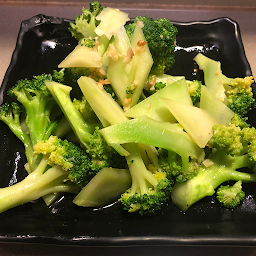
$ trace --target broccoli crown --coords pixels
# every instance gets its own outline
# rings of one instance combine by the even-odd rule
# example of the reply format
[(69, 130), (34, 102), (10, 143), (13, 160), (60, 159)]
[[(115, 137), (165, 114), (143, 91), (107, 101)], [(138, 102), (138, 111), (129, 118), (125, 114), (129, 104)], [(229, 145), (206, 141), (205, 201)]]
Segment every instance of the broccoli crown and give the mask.
[(167, 173), (167, 177), (170, 179), (174, 179), (175, 181), (179, 183), (184, 182), (192, 178), (198, 174), (198, 166), (195, 162), (191, 160), (188, 164), (188, 166), (186, 169), (182, 168), (182, 160), (180, 156), (176, 153), (170, 150), (169, 151), (164, 149), (159, 149), (158, 152), (159, 153), (158, 158), (158, 168), (163, 171)]
[(71, 22), (70, 24), (69, 31), (71, 32), (72, 36), (76, 38), (79, 42), (82, 38), (87, 38), (92, 37), (93, 39), (96, 35), (95, 31), (94, 33), (95, 28), (99, 25), (100, 21), (96, 20), (96, 16), (101, 12), (104, 7), (102, 7), (100, 3), (96, 1), (92, 2), (91, 2), (88, 9), (83, 8), (82, 10), (82, 14), (77, 16), (75, 20), (75, 23)]
[(92, 109), (90, 105), (84, 96), (83, 95), (81, 100), (79, 100), (75, 98), (73, 99), (73, 103), (76, 109), (81, 113), (83, 117), (86, 121), (91, 123), (95, 123), (99, 122), (99, 121), (95, 113)]
[(12, 122), (16, 123), (16, 124), (20, 125), (20, 115), (22, 111), (21, 107), (15, 102), (10, 103), (12, 104), (6, 103), (0, 106), (0, 120), (1, 120), (7, 124), (8, 124)]
[(232, 117), (231, 123), (238, 127), (242, 128), (240, 129), (250, 127), (250, 125), (246, 122), (247, 118), (243, 117), (243, 118), (239, 115), (238, 114), (234, 114), (233, 119)]
[(253, 108), (254, 108), (255, 102), (255, 100), (252, 95), (245, 93), (239, 93), (237, 94), (229, 95), (227, 99), (228, 100), (228, 104), (227, 106), (233, 111), (243, 117)]
[(170, 195), (173, 183), (167, 178), (167, 174), (153, 166), (154, 168), (146, 167), (141, 155), (138, 145), (134, 144), (130, 144), (125, 148), (129, 151), (130, 155), (126, 157), (126, 160), (131, 174), (132, 180), (132, 186), (126, 191), (122, 194), (120, 200), (123, 206), (123, 208), (129, 212), (135, 212), (141, 215), (150, 215), (160, 210), (167, 201)]
[(127, 167), (125, 158), (121, 156), (110, 146), (107, 143), (100, 132), (100, 131), (99, 127), (96, 127), (91, 139), (87, 150), (86, 151), (91, 157), (92, 161), (91, 165), (91, 169), (96, 173), (100, 170), (106, 167), (121, 168), (125, 168)]
[(162, 89), (166, 86), (166, 83), (160, 82), (156, 82), (154, 87), (156, 92), (157, 91), (158, 91)]
[(224, 150), (228, 154), (235, 156), (239, 156), (248, 154), (252, 162), (255, 162), (256, 158), (254, 157), (256, 148), (256, 129), (253, 127), (242, 127), (236, 126), (233, 122), (228, 125), (224, 125), (220, 124), (213, 126), (213, 135), (210, 141), (211, 145), (218, 150)]
[(193, 81), (186, 80), (186, 81), (188, 88), (189, 93), (191, 98), (194, 105), (200, 101), (201, 93), (201, 88), (202, 82), (197, 80), (193, 80)]
[(82, 38), (84, 39), (80, 40), (80, 45), (87, 47), (92, 48), (95, 46), (95, 42), (96, 40), (92, 38)]
[(82, 187), (84, 187), (91, 179), (95, 174), (90, 168), (91, 162), (89, 157), (84, 150), (72, 143), (61, 139), (56, 136), (52, 136), (47, 140), (38, 142), (34, 148), (34, 154), (42, 154), (48, 156), (48, 164), (51, 166), (58, 165), (62, 166), (63, 170), (69, 171), (68, 178), (71, 181)]
[(157, 19), (155, 20), (146, 16), (144, 17), (138, 15), (135, 19), (134, 23), (125, 26), (129, 38), (131, 38), (135, 28), (137, 21), (142, 21), (144, 25), (143, 30), (144, 35), (153, 58), (154, 62), (150, 73), (158, 75), (162, 74), (169, 70), (173, 65), (175, 61), (175, 50), (176, 36), (178, 32), (177, 28), (171, 23), (169, 19)]
[(30, 100), (35, 96), (39, 96), (40, 98), (47, 97), (51, 96), (51, 95), (44, 82), (50, 80), (48, 81), (52, 81), (52, 79), (51, 75), (47, 74), (43, 74), (41, 75), (35, 76), (31, 79), (23, 79), (18, 81), (15, 86), (8, 90), (8, 94), (12, 97), (16, 96), (19, 100), (20, 97), (27, 97), (28, 100)]
[(216, 193), (216, 197), (220, 204), (225, 207), (228, 208), (234, 208), (238, 206), (241, 202), (245, 196), (245, 194), (243, 190), (242, 189), (242, 183), (241, 181), (237, 181), (233, 186), (228, 185), (222, 186), (219, 187)]
[(225, 150), (228, 154), (233, 155), (238, 155), (242, 154), (244, 147), (242, 141), (242, 133), (241, 129), (233, 124), (228, 125), (218, 124), (213, 126), (213, 135), (210, 141), (210, 143), (214, 148)]
[(142, 195), (140, 191), (133, 193), (132, 188), (128, 189), (125, 193), (123, 193), (120, 199), (123, 205), (123, 209), (129, 212), (136, 212), (141, 215), (148, 215), (155, 214), (155, 212), (161, 209), (166, 202), (171, 192), (172, 186), (172, 182), (166, 178), (166, 173), (162, 172), (158, 172), (152, 175), (157, 180), (157, 185), (154, 187), (148, 187), (147, 192)]
[(236, 113), (242, 117), (244, 117), (251, 109), (255, 107), (255, 100), (253, 96), (251, 84), (254, 82), (253, 77), (249, 76), (248, 76), (244, 78), (238, 78), (230, 79), (227, 83), (223, 82), (226, 90), (227, 100), (227, 106)]

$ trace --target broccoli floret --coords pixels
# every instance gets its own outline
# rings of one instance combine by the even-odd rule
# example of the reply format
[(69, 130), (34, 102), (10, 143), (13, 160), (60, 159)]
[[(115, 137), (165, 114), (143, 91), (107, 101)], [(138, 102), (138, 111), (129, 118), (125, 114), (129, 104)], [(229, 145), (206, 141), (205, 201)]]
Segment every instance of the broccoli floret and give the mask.
[(69, 31), (71, 32), (72, 36), (76, 38), (79, 41), (84, 38), (88, 38), (91, 37), (93, 38), (97, 36), (95, 32), (95, 28), (99, 25), (100, 21), (97, 20), (96, 17), (103, 9), (105, 7), (102, 7), (100, 3), (96, 1), (90, 3), (89, 9), (82, 8), (82, 14), (77, 16), (75, 20), (75, 23), (70, 23)]
[[(205, 197), (213, 195), (218, 186), (227, 181), (256, 182), (256, 175), (254, 171), (255, 167), (256, 137), (256, 129), (252, 127), (247, 127), (241, 128), (233, 123), (228, 124), (230, 125), (224, 125), (220, 124), (213, 126), (213, 136), (209, 143), (212, 152), (209, 154), (208, 158), (203, 161), (199, 168), (198, 173), (195, 177), (186, 182), (174, 185), (172, 193), (172, 200), (178, 207), (185, 211), (193, 204)], [(248, 167), (251, 172), (244, 172), (237, 169)]]
[(137, 16), (132, 24), (129, 24), (125, 26), (128, 35), (131, 39), (133, 34), (137, 21), (142, 21), (144, 25), (143, 30), (144, 35), (148, 45), (154, 61), (151, 71), (151, 73), (157, 75), (162, 74), (168, 71), (173, 65), (175, 61), (175, 54), (174, 49), (175, 51), (176, 36), (178, 32), (177, 28), (169, 20), (164, 18), (155, 20), (146, 16), (145, 17)]
[(81, 100), (79, 100), (75, 98), (73, 99), (73, 103), (75, 107), (82, 115), (85, 120), (90, 123), (99, 123), (99, 121), (97, 117), (86, 99), (85, 98), (83, 95)]
[(186, 211), (189, 207), (203, 198), (208, 196), (212, 196), (215, 192), (215, 190), (218, 186), (227, 181), (238, 181), (240, 180), (244, 182), (256, 182), (256, 174), (239, 171), (236, 170), (245, 167), (251, 167), (251, 162), (249, 159), (248, 155), (236, 156), (232, 156), (225, 154), (225, 151), (219, 150), (210, 155), (208, 159), (212, 164), (206, 167), (202, 164), (200, 167), (197, 175), (191, 179), (185, 182), (181, 183), (176, 183), (173, 187), (171, 197), (174, 204), (178, 206), (181, 210)]
[(180, 156), (176, 153), (171, 150), (159, 149), (158, 152), (159, 152), (158, 159), (158, 167), (159, 169), (164, 171), (177, 182), (179, 183), (184, 182), (192, 178), (198, 174), (198, 168), (199, 166), (196, 161), (192, 161), (192, 159), (189, 161), (188, 166), (186, 169), (182, 167), (182, 160)]
[(97, 126), (94, 132), (93, 131), (92, 137), (90, 141), (90, 143), (86, 151), (91, 157), (91, 169), (96, 173), (102, 169), (106, 167), (121, 168), (126, 168), (126, 162), (124, 157), (120, 156), (120, 154), (107, 144), (105, 140), (100, 132), (100, 130)]
[(236, 114), (235, 114), (231, 120), (231, 123), (242, 129), (243, 128), (247, 128), (251, 126), (246, 122), (247, 118), (243, 117), (243, 119), (240, 115)]
[(53, 193), (64, 192), (77, 194), (80, 190), (80, 187), (91, 178), (90, 171), (88, 164), (90, 162), (88, 157), (84, 151), (70, 142), (64, 141), (56, 137), (50, 137), (47, 141), (39, 142), (35, 146), (35, 154), (44, 154), (36, 169), (21, 181), (13, 185), (0, 190), (0, 198), (1, 200), (0, 213), (14, 207)]
[(243, 78), (238, 78), (230, 79), (230, 81), (224, 82), (225, 90), (226, 88), (227, 102), (227, 106), (236, 113), (242, 117), (244, 117), (251, 109), (255, 107), (255, 100), (253, 97), (252, 89), (251, 85), (254, 81), (252, 77), (247, 77)]
[(146, 168), (141, 156), (137, 144), (131, 144), (127, 146), (127, 150), (131, 153), (128, 157), (126, 157), (132, 179), (132, 186), (126, 192), (122, 194), (120, 200), (123, 206), (123, 208), (129, 212), (136, 212), (142, 215), (149, 215), (155, 213), (160, 210), (167, 201), (171, 192), (172, 186), (172, 182), (166, 177), (166, 173), (158, 170), (156, 170), (153, 172)]
[(87, 152), (74, 144), (65, 140), (60, 139), (56, 136), (52, 136), (47, 140), (38, 142), (34, 148), (34, 154), (42, 154), (48, 156), (48, 164), (52, 166), (56, 165), (60, 165), (66, 171), (70, 170), (67, 176), (67, 179), (81, 187), (84, 187), (91, 179), (95, 174), (94, 170), (91, 169), (91, 161), (90, 157), (85, 153)]
[(232, 186), (228, 185), (222, 186), (219, 187), (216, 193), (216, 197), (220, 204), (225, 207), (228, 208), (234, 208), (238, 206), (241, 202), (245, 196), (245, 194), (243, 190), (242, 189), (242, 180), (238, 181)]
[(229, 78), (222, 73), (221, 66), (220, 62), (209, 58), (200, 53), (193, 59), (198, 63), (200, 69), (203, 70), (204, 74), (205, 85), (213, 92), (216, 97), (222, 101), (234, 112), (242, 117), (244, 117), (251, 109), (255, 107), (255, 100), (253, 96), (251, 84), (254, 82), (253, 77), (249, 76), (244, 78)]
[(167, 85), (165, 83), (161, 82), (156, 82), (155, 86), (153, 87), (155, 87), (155, 91), (157, 91), (162, 89)]
[(201, 90), (202, 82), (197, 80), (193, 80), (193, 81), (186, 80), (187, 86), (188, 86), (188, 90), (192, 100), (194, 106), (195, 105), (198, 103), (199, 103), (201, 95)]
[(24, 130), (21, 125), (21, 116), (22, 110), (20, 105), (15, 102), (10, 103), (12, 104), (6, 103), (0, 106), (0, 120), (4, 122), (19, 139), (23, 142), (25, 149), (25, 153), (29, 166), (32, 167), (33, 163), (33, 146), (31, 140), (29, 136)]
[(37, 142), (47, 138), (52, 133), (49, 130), (47, 135), (46, 132), (48, 127), (52, 122), (53, 117), (56, 117), (57, 113), (56, 107), (57, 105), (54, 99), (45, 84), (45, 81), (51, 81), (52, 77), (49, 75), (43, 74), (38, 76), (34, 76), (30, 81), (29, 79), (19, 80), (15, 86), (11, 88), (8, 92), (9, 95), (16, 98), (25, 108), (26, 116), (25, 123), (29, 131), (30, 137), (33, 145), (35, 145)]
[(214, 134), (210, 141), (210, 143), (213, 147), (220, 148), (226, 152), (231, 155), (241, 155), (244, 149), (244, 146), (242, 142), (242, 132), (240, 127), (238, 127), (231, 123), (230, 125), (221, 125), (223, 124), (214, 125), (212, 129), (213, 129), (213, 134)]

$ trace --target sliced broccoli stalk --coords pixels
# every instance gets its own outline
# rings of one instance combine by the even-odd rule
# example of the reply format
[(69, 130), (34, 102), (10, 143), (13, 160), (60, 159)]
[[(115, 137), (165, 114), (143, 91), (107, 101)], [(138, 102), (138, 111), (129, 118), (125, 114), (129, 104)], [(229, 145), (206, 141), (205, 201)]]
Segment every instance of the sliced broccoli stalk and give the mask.
[(158, 91), (152, 95), (143, 100), (125, 112), (125, 116), (134, 118), (146, 115), (147, 116), (155, 120), (165, 122), (169, 122), (173, 123), (177, 121), (161, 99), (162, 97), (176, 100), (192, 106), (192, 102), (187, 88), (186, 82), (184, 77), (167, 85), (162, 89)]
[(222, 186), (219, 187), (216, 193), (216, 197), (220, 204), (225, 207), (228, 208), (234, 208), (238, 206), (241, 202), (245, 196), (245, 194), (243, 190), (242, 189), (242, 180), (238, 181), (232, 186), (228, 185)]
[(221, 63), (218, 61), (213, 60), (207, 57), (200, 53), (196, 55), (194, 59), (198, 65), (200, 69), (204, 71), (204, 76), (205, 86), (209, 88), (215, 95), (218, 99), (224, 102), (228, 101), (227, 100), (227, 97), (225, 93), (225, 89), (223, 83), (227, 78), (222, 74), (221, 67)]
[(100, 67), (102, 66), (101, 59), (101, 54), (93, 48), (84, 45), (78, 44), (72, 52), (68, 54), (65, 58), (58, 66), (58, 68), (62, 68), (79, 67), (88, 67), (86, 68), (95, 67)]
[[(137, 118), (124, 122), (104, 128), (100, 131), (107, 142), (112, 146), (118, 150), (117, 145), (128, 143), (140, 143), (150, 145), (155, 147), (162, 148), (173, 151), (180, 155), (182, 159), (182, 167), (185, 171), (188, 167), (189, 157), (196, 159), (200, 162), (204, 157), (204, 151), (198, 147), (187, 133), (183, 131), (182, 127), (178, 124), (171, 124), (167, 122), (159, 122), (149, 118), (145, 116)], [(118, 152), (121, 154), (123, 152)]]
[[(142, 29), (143, 24), (139, 23), (136, 26), (131, 42), (131, 48), (129, 48), (126, 54), (126, 57), (123, 57), (111, 60), (108, 67), (108, 71), (107, 75), (109, 80), (119, 99), (124, 108), (124, 109), (128, 109), (132, 106), (136, 105), (142, 93), (144, 85), (148, 77), (153, 61), (152, 57), (147, 44), (144, 37)], [(121, 71), (121, 73), (117, 75), (117, 71)], [(125, 40), (128, 40), (127, 36)]]
[(189, 207), (197, 202), (203, 198), (208, 196), (212, 196), (215, 192), (215, 190), (218, 186), (227, 181), (238, 181), (240, 180), (244, 182), (256, 182), (256, 175), (254, 172), (253, 174), (245, 172), (237, 171), (236, 169), (247, 167), (251, 165), (248, 155), (236, 156), (233, 157), (229, 155), (225, 154), (225, 151), (218, 150), (209, 158), (213, 163), (213, 165), (207, 168), (202, 165), (199, 169), (197, 176), (185, 182), (181, 183), (176, 183), (173, 188), (171, 196), (172, 200), (176, 206), (182, 210), (182, 211), (186, 211)]
[(201, 86), (201, 87), (200, 108), (205, 110), (213, 116), (218, 120), (220, 124), (223, 124), (228, 125), (231, 121), (235, 114), (235, 113), (229, 108), (212, 93), (207, 87), (203, 86)]
[(78, 195), (74, 198), (73, 203), (79, 206), (88, 207), (101, 207), (113, 202), (120, 197), (122, 193), (126, 191), (131, 185), (131, 177), (130, 173), (128, 169), (104, 168), (96, 174), (92, 179), (81, 191)]
[(195, 142), (199, 147), (204, 148), (207, 144), (213, 134), (212, 130), (212, 126), (219, 123), (217, 119), (205, 110), (179, 102), (175, 100), (165, 98), (161, 98), (167, 107), (176, 119), (188, 134), (192, 137)]
[(105, 59), (108, 58), (107, 62), (108, 68), (107, 73), (107, 77), (111, 84), (118, 98), (121, 101), (122, 105), (126, 96), (126, 91), (127, 87), (133, 83), (136, 66), (134, 61), (132, 58), (133, 53), (129, 39), (124, 28), (121, 28), (114, 39), (106, 53)]
[(77, 137), (82, 145), (86, 148), (87, 148), (91, 138), (91, 134), (92, 134), (95, 128), (95, 124), (92, 124), (87, 122), (83, 119), (82, 115), (76, 108), (71, 100), (70, 96), (70, 92), (72, 89), (71, 87), (67, 86), (61, 84), (56, 82), (46, 81), (46, 85), (49, 90), (62, 110), (70, 124)]
[(122, 109), (118, 104), (104, 89), (105, 88), (98, 87), (96, 81), (88, 77), (82, 76), (78, 81), (78, 83), (83, 94), (86, 99), (101, 122), (104, 127), (121, 122), (127, 120)]

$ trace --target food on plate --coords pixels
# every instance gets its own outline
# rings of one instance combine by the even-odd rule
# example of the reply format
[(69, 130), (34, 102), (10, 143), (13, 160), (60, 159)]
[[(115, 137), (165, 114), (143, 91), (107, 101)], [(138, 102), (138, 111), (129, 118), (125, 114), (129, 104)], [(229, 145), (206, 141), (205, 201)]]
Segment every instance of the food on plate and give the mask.
[(77, 46), (59, 64), (50, 74), (41, 74), (29, 79), (21, 79), (7, 92), (15, 101), (0, 106), (0, 118), (23, 143), (27, 160), (25, 167), (28, 173), (25, 179), (11, 186), (0, 190), (0, 212), (42, 197), (47, 205), (51, 205), (62, 193), (75, 193), (73, 203), (81, 207), (101, 207), (117, 201), (125, 211), (142, 215), (156, 214), (168, 203), (172, 201), (178, 208), (184, 211), (205, 197), (215, 195), (222, 207), (233, 208), (241, 203), (245, 195), (242, 189), (242, 182), (256, 182), (255, 166), (256, 130), (247, 121), (246, 114), (256, 106), (252, 91), (253, 77), (229, 78), (222, 73), (221, 63), (206, 56), (199, 52), (193, 59), (204, 75), (204, 79), (190, 81), (184, 76), (173, 76), (170, 70), (175, 63), (175, 49), (178, 30), (168, 19), (155, 19), (138, 16), (131, 22), (127, 14), (117, 9), (101, 6), (100, 2), (91, 2), (88, 10), (83, 8), (82, 13), (70, 24), (69, 31), (77, 41)]

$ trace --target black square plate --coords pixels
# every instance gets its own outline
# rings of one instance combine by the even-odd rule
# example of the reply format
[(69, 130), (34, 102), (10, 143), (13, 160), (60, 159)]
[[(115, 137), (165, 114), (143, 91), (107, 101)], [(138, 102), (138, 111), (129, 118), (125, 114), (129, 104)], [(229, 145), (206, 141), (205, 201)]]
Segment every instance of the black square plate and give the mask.
[[(42, 200), (29, 203), (0, 214), (0, 241), (24, 242), (62, 244), (90, 246), (162, 245), (256, 245), (256, 207), (254, 199), (256, 192), (255, 184), (246, 184), (244, 188), (246, 193), (246, 197), (242, 204), (234, 210), (223, 209), (219, 206), (214, 197), (206, 198), (194, 205), (185, 213), (181, 212), (170, 201), (157, 216), (142, 217), (124, 212), (118, 202), (102, 209), (90, 209), (80, 208), (73, 204), (71, 195), (66, 195), (48, 209)], [(251, 69), (246, 59), (238, 25), (227, 17), (205, 22), (195, 22), (187, 23), (173, 22), (177, 27), (179, 31), (176, 50), (176, 62), (170, 73), (174, 75), (185, 75), (187, 79), (202, 79), (199, 71), (196, 75), (194, 71), (196, 67), (193, 58), (199, 51), (214, 59), (221, 61), (224, 74), (230, 77), (243, 77), (251, 75)], [(30, 78), (34, 75), (45, 73), (51, 73), (68, 53), (75, 47), (76, 42), (71, 36), (68, 30), (70, 20), (42, 15), (38, 15), (30, 19), (22, 22), (14, 53), (0, 90), (0, 104), (11, 100), (7, 95), (7, 90), (15, 84), (17, 80), (24, 78)], [(25, 177), (26, 173), (23, 167), (26, 161), (22, 143), (11, 133), (6, 125), (0, 122), (0, 187), (4, 187), (20, 180)], [(256, 113), (252, 112), (250, 116), (250, 122), (255, 125), (253, 116)]]

